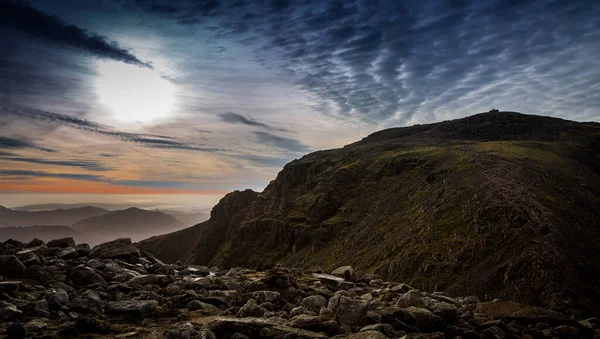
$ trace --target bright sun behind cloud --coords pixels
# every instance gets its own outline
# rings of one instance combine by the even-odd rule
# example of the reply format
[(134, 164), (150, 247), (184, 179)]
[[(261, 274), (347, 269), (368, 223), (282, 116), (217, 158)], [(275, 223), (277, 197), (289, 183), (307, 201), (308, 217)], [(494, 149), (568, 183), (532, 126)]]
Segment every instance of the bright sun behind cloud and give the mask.
[(174, 102), (175, 86), (168, 81), (160, 77), (158, 73), (152, 70), (118, 62), (104, 61), (99, 63), (97, 79), (95, 85), (100, 103), (111, 110), (115, 119), (125, 122), (150, 122), (168, 117), (171, 112)]

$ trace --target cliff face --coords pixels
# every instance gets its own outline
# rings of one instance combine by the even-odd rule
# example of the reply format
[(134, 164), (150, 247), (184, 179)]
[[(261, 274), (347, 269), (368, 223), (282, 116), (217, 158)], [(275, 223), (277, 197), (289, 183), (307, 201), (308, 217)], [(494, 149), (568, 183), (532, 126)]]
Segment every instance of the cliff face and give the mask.
[[(193, 252), (176, 258), (194, 263), (227, 267), (242, 266), (265, 268), (279, 262), (286, 265), (304, 267), (318, 265), (327, 270), (349, 263), (363, 273), (374, 273), (391, 279), (402, 280), (424, 290), (445, 290), (451, 293), (505, 298), (562, 309), (583, 308), (592, 309), (600, 300), (600, 219), (600, 124), (581, 123), (509, 112), (483, 114), (447, 122), (381, 131), (341, 149), (316, 152), (288, 164), (261, 194), (249, 194), (246, 204), (218, 204), (208, 222), (196, 226), (197, 243)], [(160, 255), (164, 246), (152, 248), (150, 238), (145, 249)], [(160, 241), (176, 245), (175, 235), (166, 235)]]

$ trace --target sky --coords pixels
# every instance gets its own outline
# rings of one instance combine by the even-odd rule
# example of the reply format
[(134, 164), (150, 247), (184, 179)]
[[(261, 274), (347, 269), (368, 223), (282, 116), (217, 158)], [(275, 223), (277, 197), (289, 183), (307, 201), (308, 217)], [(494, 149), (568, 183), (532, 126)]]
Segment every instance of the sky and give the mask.
[(454, 119), (495, 108), (583, 121), (600, 121), (600, 1), (501, 0), (497, 1), (303, 0), (0, 0), (0, 194), (0, 203), (10, 201), (11, 194), (19, 194), (19, 202), (39, 202), (41, 194), (106, 194), (117, 200), (121, 194), (150, 195), (192, 194), (219, 197), (232, 190), (249, 188), (261, 191), (286, 163), (313, 151), (340, 147), (381, 129)]

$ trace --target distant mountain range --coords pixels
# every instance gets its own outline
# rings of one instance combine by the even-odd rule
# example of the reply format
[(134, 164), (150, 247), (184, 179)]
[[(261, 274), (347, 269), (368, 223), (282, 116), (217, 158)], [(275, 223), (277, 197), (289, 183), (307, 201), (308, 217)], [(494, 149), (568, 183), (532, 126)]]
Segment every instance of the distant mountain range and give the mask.
[(83, 219), (103, 215), (109, 213), (109, 211), (101, 208), (88, 206), (75, 208), (30, 212), (13, 210), (0, 206), (0, 228), (7, 227), (21, 227), (47, 225), (64, 225), (69, 226)]
[(161, 212), (144, 210), (137, 208), (128, 208), (130, 209), (115, 211), (102, 215), (85, 219), (77, 222), (72, 227), (76, 230), (85, 234), (89, 234), (103, 241), (107, 241), (122, 237), (131, 238), (135, 241), (150, 237), (150, 236), (169, 233), (183, 228), (189, 226), (179, 222), (177, 219), (170, 215)]
[[(173, 232), (209, 219), (207, 213), (189, 213), (173, 210), (171, 215), (157, 210), (151, 211), (138, 208), (130, 208), (123, 210), (111, 211), (97, 207), (87, 206), (63, 209), (30, 211), (10, 209), (0, 206), (0, 242), (11, 238), (22, 241), (29, 241), (36, 238), (49, 240), (64, 237), (75, 237), (80, 242), (86, 242), (92, 245), (122, 237), (129, 237), (135, 241), (157, 235)], [(45, 204), (41, 205), (29, 205), (33, 209), (60, 206), (70, 206), (74, 204)]]

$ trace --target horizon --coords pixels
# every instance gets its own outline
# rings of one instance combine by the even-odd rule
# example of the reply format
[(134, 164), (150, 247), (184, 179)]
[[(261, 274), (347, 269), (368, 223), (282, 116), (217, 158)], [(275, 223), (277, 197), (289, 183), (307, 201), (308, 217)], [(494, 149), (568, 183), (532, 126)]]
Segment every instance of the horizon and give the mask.
[(249, 188), (261, 192), (287, 163), (313, 151), (343, 147), (379, 130), (460, 118), (495, 108), (580, 121), (600, 122), (600, 59), (594, 56), (600, 53), (600, 7), (585, 1), (562, 3), (547, 1), (515, 3), (507, 1), (406, 3), (395, 1), (239, 1), (229, 0), (211, 1), (195, 7), (190, 0), (149, 2), (131, 0), (85, 3), (73, 0), (7, 0), (0, 5), (0, 42), (5, 47), (0, 56), (0, 205), (10, 207), (42, 203), (61, 203), (95, 197), (101, 202), (194, 206), (194, 199), (212, 207), (225, 193)]

